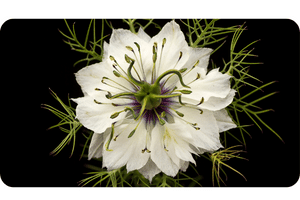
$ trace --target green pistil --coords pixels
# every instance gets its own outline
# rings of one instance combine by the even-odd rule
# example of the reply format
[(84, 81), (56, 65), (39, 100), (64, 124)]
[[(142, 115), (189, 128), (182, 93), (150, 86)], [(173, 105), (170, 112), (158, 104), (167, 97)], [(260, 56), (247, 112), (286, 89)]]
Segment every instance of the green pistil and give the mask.
[(169, 70), (160, 75), (155, 82), (154, 85), (159, 85), (159, 82), (166, 76), (170, 74), (174, 74), (178, 76), (180, 82), (183, 87), (190, 88), (189, 86), (185, 85), (185, 83), (183, 81), (182, 76), (180, 72), (180, 71), (174, 69), (170, 69), (172, 70)]

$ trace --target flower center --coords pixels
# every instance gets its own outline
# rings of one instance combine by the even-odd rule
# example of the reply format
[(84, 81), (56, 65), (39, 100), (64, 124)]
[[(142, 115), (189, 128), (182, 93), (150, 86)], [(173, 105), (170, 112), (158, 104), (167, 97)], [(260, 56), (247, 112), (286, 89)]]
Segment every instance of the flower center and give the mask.
[(143, 102), (145, 105), (145, 109), (148, 110), (152, 110), (153, 108), (157, 108), (161, 103), (162, 102), (161, 98), (155, 96), (160, 95), (161, 95), (161, 87), (158, 85), (151, 85), (147, 83), (144, 83), (144, 85), (142, 85), (139, 91), (134, 95), (136, 99), (142, 106)]

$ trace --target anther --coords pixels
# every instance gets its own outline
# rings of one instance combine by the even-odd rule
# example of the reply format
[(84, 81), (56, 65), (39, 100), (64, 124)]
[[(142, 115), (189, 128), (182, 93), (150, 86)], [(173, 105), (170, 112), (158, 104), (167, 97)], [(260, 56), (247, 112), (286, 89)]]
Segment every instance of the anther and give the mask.
[(140, 51), (140, 47), (138, 43), (136, 42), (133, 43), (137, 46), (139, 53)]
[(95, 88), (96, 91), (101, 91), (101, 89), (99, 88)]
[(162, 45), (163, 48), (166, 42), (166, 38), (163, 38)]
[(144, 153), (146, 150), (147, 153), (151, 153), (151, 151), (146, 148), (144, 150), (143, 148), (141, 152)]
[(117, 135), (112, 139), (115, 141), (116, 141), (116, 140), (119, 135)]
[[(199, 105), (203, 103), (204, 101), (204, 97), (202, 97), (200, 101), (197, 105)], [(202, 112), (203, 112), (203, 111), (202, 110)], [(202, 114), (202, 113), (201, 112), (201, 114)]]
[(98, 104), (102, 104), (102, 103), (98, 101), (95, 99), (94, 98), (94, 102)]
[(192, 66), (194, 67), (198, 65), (199, 64), (199, 60), (197, 60), (197, 62)]
[(193, 92), (190, 90), (177, 90), (183, 94), (191, 94)]
[(163, 119), (166, 115), (164, 110), (161, 114), (161, 116)]
[(114, 57), (110, 55), (109, 57), (110, 59), (111, 60), (115, 62), (116, 62), (115, 58)]
[(133, 52), (133, 48), (129, 46), (126, 46), (126, 47), (128, 50)]
[(181, 59), (183, 54), (181, 50), (180, 53), (178, 61)]
[(184, 117), (184, 114), (178, 111), (175, 111), (178, 116), (183, 117)]
[(157, 53), (157, 44), (158, 43), (154, 42), (153, 49), (153, 54)]
[(106, 98), (109, 99), (113, 96), (112, 95), (108, 90), (108, 94), (105, 95)]
[(119, 116), (120, 112), (115, 112), (117, 113), (113, 113), (110, 117), (112, 119), (113, 119)]
[(121, 76), (117, 71), (113, 70), (113, 74), (117, 77), (121, 77)]
[(164, 123), (166, 122), (162, 119), (159, 119), (159, 123), (162, 125), (166, 124)]
[(165, 145), (164, 144), (164, 149), (167, 153), (169, 151), (168, 148), (167, 150)]
[(135, 128), (132, 132), (131, 130), (131, 132), (128, 136), (128, 138), (132, 137), (136, 130)]
[(203, 110), (198, 108), (198, 109), (200, 112), (200, 114), (203, 114)]
[(179, 70), (180, 73), (184, 73), (187, 69), (188, 68), (183, 68)]
[(157, 109), (153, 109), (158, 119), (160, 124), (163, 125), (165, 124), (165, 121), (162, 119), (161, 118), (158, 114), (156, 110)]

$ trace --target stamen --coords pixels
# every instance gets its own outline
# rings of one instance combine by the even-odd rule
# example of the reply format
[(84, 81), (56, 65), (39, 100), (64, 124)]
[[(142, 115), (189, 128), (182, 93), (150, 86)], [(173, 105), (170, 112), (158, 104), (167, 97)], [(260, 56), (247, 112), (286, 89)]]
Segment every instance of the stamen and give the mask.
[(121, 76), (117, 71), (113, 70), (114, 75), (117, 77), (121, 77)]
[(102, 103), (98, 101), (95, 99), (94, 98), (94, 102), (98, 104), (102, 104)]
[[(133, 87), (135, 87), (136, 90), (138, 90), (138, 89), (134, 83), (127, 78), (127, 74), (126, 73), (123, 69), (118, 63), (113, 56), (110, 56), (110, 59), (116, 63), (112, 65), (114, 66), (113, 67), (119, 72), (121, 72), (115, 67), (117, 66), (122, 70), (125, 76), (121, 75), (121, 73), (117, 73), (117, 75), (114, 71), (113, 73), (118, 77), (121, 77), (128, 81)], [(125, 55), (125, 61), (126, 59), (126, 53)], [(132, 59), (128, 57), (128, 59), (134, 60)]]
[(183, 117), (184, 117), (184, 114), (178, 111), (175, 111), (178, 116)]
[(158, 71), (161, 66), (161, 61), (163, 52), (164, 46), (166, 42), (166, 38), (163, 38), (162, 45), (162, 47), (160, 55), (159, 64), (157, 70), (157, 74), (158, 72)]
[(182, 93), (183, 94), (191, 94), (193, 92), (190, 90), (175, 90)]
[(197, 60), (196, 62), (188, 72), (183, 75), (184, 76), (191, 72), (199, 63), (201, 61)]
[[(182, 113), (181, 113), (170, 107), (170, 109), (172, 109), (175, 113), (176, 111), (176, 113), (179, 117), (178, 118), (175, 114), (174, 117), (176, 117), (181, 120), (182, 120), (186, 123), (190, 125), (197, 130), (200, 130), (200, 127), (196, 127), (197, 125), (197, 123), (193, 123), (189, 122), (183, 118), (184, 116), (185, 115)], [(180, 116), (182, 114), (183, 116)]]
[(179, 70), (180, 73), (184, 73), (187, 69), (188, 68), (183, 68)]
[(175, 68), (179, 62), (182, 57), (183, 54), (181, 50), (179, 53), (179, 57), (174, 67), (173, 68), (174, 70)]
[(120, 113), (124, 111), (120, 111), (120, 112), (113, 113), (110, 117), (112, 119), (113, 119), (119, 116)]
[(151, 83), (153, 83), (156, 77), (155, 67), (157, 58), (157, 44), (158, 43), (154, 42), (153, 49), (153, 55), (152, 60), (153, 58), (153, 65), (152, 72)]
[(157, 109), (153, 109), (158, 119), (160, 124), (163, 125), (165, 124), (165, 121), (162, 119), (161, 119), (156, 110)]
[(183, 117), (184, 117), (184, 114), (178, 111), (171, 107), (167, 107), (170, 109), (174, 111), (178, 116)]
[(200, 101), (197, 105), (197, 106), (202, 104), (204, 101), (204, 97), (202, 97)]
[(135, 128), (128, 136), (128, 138), (132, 137), (136, 130)]
[(126, 46), (126, 47), (128, 50), (133, 52), (133, 48), (129, 46)]
[(126, 75), (126, 73), (123, 69), (118, 63), (112, 55), (109, 56), (110, 60), (114, 61), (117, 66), (122, 70), (125, 75)]
[(132, 137), (136, 130), (140, 124), (142, 120), (142, 118), (141, 118), (137, 125), (134, 129), (132, 132), (131, 130), (131, 132), (128, 136), (128, 138)]
[(166, 114), (164, 110), (161, 114), (161, 116), (163, 119), (166, 115)]
[(203, 110), (199, 108), (198, 109), (200, 112), (200, 114), (203, 114)]
[(113, 140), (116, 141), (116, 140), (119, 135), (116, 135)]
[(163, 143), (164, 149), (166, 152), (170, 151), (166, 148), (166, 144), (165, 141), (167, 136), (170, 140), (171, 138), (169, 134), (168, 129), (166, 129), (164, 134), (163, 137)]
[[(113, 80), (110, 79), (106, 77), (103, 77), (101, 83), (102, 81), (102, 83), (114, 88), (118, 89), (122, 91), (131, 91), (131, 90), (123, 85), (122, 85), (118, 83)], [(123, 88), (125, 89), (122, 89), (118, 87), (113, 85), (106, 82), (104, 81), (106, 80), (110, 81), (119, 86)]]
[(167, 150), (165, 145), (164, 144), (164, 149), (167, 153), (169, 151), (168, 148)]
[[(140, 67), (143, 74), (144, 81), (146, 81), (146, 77), (145, 72), (143, 66), (142, 58), (139, 44), (135, 42), (133, 43), (137, 46), (139, 54), (141, 65), (140, 65), (138, 61), (139, 68)], [(136, 60), (138, 60), (134, 51), (133, 52), (135, 56)]]
[(113, 96), (112, 95), (108, 90), (108, 94), (105, 95), (106, 98), (109, 99)]
[(144, 150), (143, 148), (141, 152), (144, 153), (146, 150), (147, 153), (151, 153), (151, 151), (147, 149), (147, 147), (144, 148)]
[(199, 79), (200, 79), (200, 74), (198, 72), (196, 78), (186, 85), (189, 85), (195, 81)]

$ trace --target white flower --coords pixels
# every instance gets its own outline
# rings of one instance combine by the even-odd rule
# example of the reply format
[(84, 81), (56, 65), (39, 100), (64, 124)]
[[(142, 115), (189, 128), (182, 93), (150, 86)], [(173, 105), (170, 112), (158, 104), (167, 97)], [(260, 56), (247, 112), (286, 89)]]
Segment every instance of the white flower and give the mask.
[(227, 130), (236, 127), (224, 108), (232, 102), (235, 92), (230, 87), (230, 75), (220, 73), (218, 69), (213, 69), (207, 73), (207, 67), (210, 54), (212, 50), (208, 48), (193, 48), (189, 47), (179, 26), (174, 20), (165, 25), (158, 35), (151, 38), (140, 28), (138, 34), (134, 34), (128, 30), (118, 29), (113, 31), (109, 44), (104, 43), (104, 53), (102, 62), (85, 67), (76, 73), (76, 78), (85, 96), (74, 100), (78, 105), (76, 109), (76, 116), (83, 125), (94, 132), (89, 149), (89, 159), (103, 157), (103, 166), (110, 170), (116, 169), (126, 165), (127, 171), (137, 170), (151, 181), (154, 176), (161, 171), (167, 175), (174, 176), (181, 170), (185, 171), (190, 162), (196, 164), (192, 154), (201, 154), (205, 152), (213, 152), (222, 147), (219, 138), (219, 133)]

